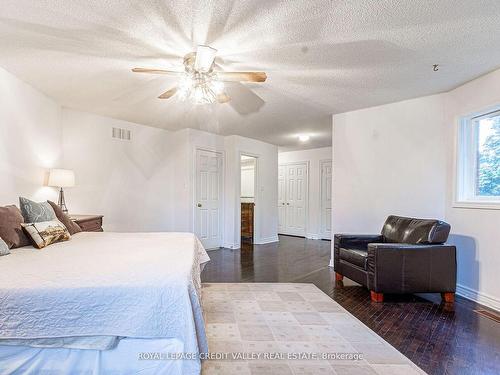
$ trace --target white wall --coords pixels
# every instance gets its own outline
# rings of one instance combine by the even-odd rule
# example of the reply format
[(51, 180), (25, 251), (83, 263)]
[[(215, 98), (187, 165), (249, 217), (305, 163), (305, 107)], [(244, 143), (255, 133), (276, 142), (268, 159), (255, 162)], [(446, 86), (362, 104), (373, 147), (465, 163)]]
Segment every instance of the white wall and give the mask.
[(500, 103), (500, 69), (446, 93), (342, 114), (333, 116), (333, 200), (332, 233), (378, 233), (386, 216), (391, 213), (410, 216), (442, 218), (453, 226), (449, 242), (456, 244), (458, 266), (457, 293), (499, 310), (500, 306), (500, 287), (497, 274), (500, 267), (498, 232), (500, 225), (500, 210), (484, 209), (467, 209), (453, 207), (456, 133), (459, 117)]
[(500, 244), (498, 232), (500, 227), (500, 210), (454, 208), (453, 203), (455, 160), (456, 131), (459, 117), (493, 106), (500, 104), (500, 70), (497, 70), (447, 93), (445, 103), (445, 120), (448, 151), (447, 156), (447, 185), (446, 218), (452, 225), (452, 235), (449, 240), (457, 245), (458, 253), (458, 292), (481, 303), (500, 310), (500, 284), (498, 280), (498, 270), (500, 270)]
[(194, 158), (190, 144), (190, 129), (186, 129), (172, 133), (172, 141), (170, 145), (170, 151), (174, 161), (173, 176), (172, 180), (173, 188), (173, 210), (174, 216), (171, 230), (176, 231), (193, 231), (193, 192), (192, 183), (194, 174), (193, 170), (194, 162)]
[(175, 183), (174, 208), (176, 213), (174, 223), (176, 230), (192, 231), (193, 226), (194, 204), (195, 153), (197, 148), (220, 152), (224, 158), (224, 213), (223, 246), (231, 248), (239, 248), (241, 239), (240, 232), (240, 194), (241, 190), (240, 181), (241, 176), (240, 163), (241, 153), (257, 156), (257, 176), (259, 191), (255, 193), (257, 205), (255, 211), (255, 243), (264, 243), (278, 241), (277, 232), (277, 159), (278, 151), (277, 146), (239, 136), (222, 136), (194, 129), (185, 129), (172, 134), (174, 153)]
[(312, 149), (299, 151), (283, 152), (279, 153), (278, 160), (280, 165), (293, 162), (308, 162), (309, 167), (308, 182), (309, 183), (308, 188), (309, 195), (308, 200), (308, 213), (306, 223), (306, 237), (309, 238), (316, 239), (321, 238), (321, 214), (320, 210), (321, 200), (321, 177), (320, 162), (326, 160), (332, 160), (332, 147), (325, 147), (323, 148)]
[[(74, 169), (78, 185), (66, 192), (67, 205), (72, 213), (104, 214), (104, 229), (112, 231), (193, 231), (194, 203), (195, 152), (197, 148), (219, 151), (224, 155), (224, 246), (239, 248), (240, 238), (237, 228), (239, 224), (240, 170), (240, 149), (262, 156), (262, 179), (260, 183), (263, 204), (256, 219), (256, 238), (266, 242), (271, 238), (277, 241), (277, 213), (271, 201), (278, 198), (273, 192), (277, 187), (277, 147), (269, 144), (240, 137), (227, 137), (192, 129), (185, 129), (173, 132), (64, 108), (62, 118), (63, 130), (64, 164), (66, 168)], [(110, 131), (113, 127), (131, 129), (132, 141), (112, 139)]]
[(239, 136), (229, 136), (225, 138), (226, 156), (226, 180), (227, 202), (226, 211), (232, 218), (226, 222), (227, 241), (225, 246), (239, 248), (241, 239), (240, 230), (241, 219), (240, 188), (240, 162), (241, 154), (257, 157), (256, 164), (257, 191), (255, 193), (255, 214), (254, 242), (260, 244), (278, 241), (277, 231), (278, 227), (278, 211), (277, 207), (278, 185), (278, 150), (277, 146), (263, 142)]
[[(76, 187), (66, 190), (67, 205), (72, 214), (104, 214), (104, 229), (112, 231), (165, 231), (173, 228), (173, 194), (174, 182), (171, 135), (168, 131), (63, 108), (62, 121), (63, 129), (64, 165), (76, 172)], [(132, 141), (127, 141), (111, 138), (112, 127), (130, 129)]]
[(445, 214), (446, 148), (446, 133), (443, 127), (443, 95), (435, 95), (333, 116), (333, 171), (332, 232), (379, 233), (387, 216), (391, 214), (406, 216), (427, 217), (443, 219)]
[(36, 200), (57, 199), (57, 192), (54, 188), (43, 187), (45, 172), (48, 168), (60, 167), (62, 133), (60, 121), (61, 108), (54, 101), (1, 68), (0, 69), (0, 172), (2, 182), (0, 188), (0, 205), (19, 204), (18, 199), (20, 195)]
[[(185, 129), (175, 132), (168, 131), (60, 107), (57, 103), (0, 68), (0, 172), (3, 177), (0, 192), (0, 205), (17, 204), (20, 195), (36, 200), (57, 199), (57, 189), (42, 186), (48, 168), (63, 167), (75, 170), (77, 186), (66, 189), (66, 198), (71, 214), (104, 214), (104, 229), (114, 231), (193, 231), (193, 201), (194, 157), (196, 147), (221, 151), (225, 159), (225, 188), (224, 203), (225, 211), (224, 234), (225, 245), (239, 247), (240, 152), (251, 153), (259, 156), (259, 199), (262, 204), (256, 217), (256, 240), (263, 242), (277, 241), (277, 147), (266, 143), (236, 136), (225, 137), (192, 129)], [(111, 138), (111, 127), (125, 128), (132, 131), (131, 142)]]

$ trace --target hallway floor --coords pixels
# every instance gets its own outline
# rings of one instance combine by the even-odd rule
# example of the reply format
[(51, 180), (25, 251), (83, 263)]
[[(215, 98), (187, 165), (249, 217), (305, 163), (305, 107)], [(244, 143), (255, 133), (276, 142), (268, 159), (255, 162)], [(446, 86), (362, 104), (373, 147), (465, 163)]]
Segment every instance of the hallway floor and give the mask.
[(263, 245), (242, 244), (242, 250), (221, 249), (208, 252), (211, 259), (202, 274), (202, 282), (284, 282), (313, 283), (347, 310), (429, 374), (500, 374), (500, 324), (492, 320), (477, 314), (474, 310), (482, 307), (458, 296), (452, 312), (441, 304), (439, 295), (389, 295), (383, 303), (371, 303), (368, 290), (344, 277), (344, 282), (336, 285), (333, 270), (328, 267), (330, 256), (330, 242), (284, 236), (280, 236), (280, 242)]

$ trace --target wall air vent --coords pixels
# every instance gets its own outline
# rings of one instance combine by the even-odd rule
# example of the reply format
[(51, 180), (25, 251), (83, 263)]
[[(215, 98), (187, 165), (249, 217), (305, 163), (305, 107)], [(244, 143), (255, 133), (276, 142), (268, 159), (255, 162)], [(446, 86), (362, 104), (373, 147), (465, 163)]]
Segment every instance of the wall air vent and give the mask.
[(116, 128), (113, 127), (112, 130), (112, 138), (114, 138), (124, 140), (131, 140), (131, 131), (126, 129)]

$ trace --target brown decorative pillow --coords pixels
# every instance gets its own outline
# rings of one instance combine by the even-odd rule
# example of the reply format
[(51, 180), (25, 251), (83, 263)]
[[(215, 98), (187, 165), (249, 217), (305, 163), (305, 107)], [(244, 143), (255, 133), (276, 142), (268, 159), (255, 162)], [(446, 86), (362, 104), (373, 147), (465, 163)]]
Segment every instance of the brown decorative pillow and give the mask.
[(22, 224), (25, 230), (30, 236), (34, 244), (37, 248), (41, 249), (51, 244), (58, 242), (66, 241), (70, 239), (71, 237), (67, 229), (61, 222), (57, 220), (42, 222), (30, 223), (26, 223)]
[(31, 243), (29, 239), (23, 231), (21, 224), (24, 223), (24, 220), (20, 210), (14, 205), (9, 205), (11, 206), (0, 207), (0, 236), (5, 242), (10, 249), (15, 248), (31, 245)]
[(74, 235), (76, 233), (82, 232), (82, 230), (79, 225), (72, 221), (67, 214), (65, 214), (59, 206), (55, 203), (51, 201), (47, 201), (52, 207), (55, 213), (58, 220), (64, 224), (64, 225), (68, 230), (70, 234), (70, 235)]

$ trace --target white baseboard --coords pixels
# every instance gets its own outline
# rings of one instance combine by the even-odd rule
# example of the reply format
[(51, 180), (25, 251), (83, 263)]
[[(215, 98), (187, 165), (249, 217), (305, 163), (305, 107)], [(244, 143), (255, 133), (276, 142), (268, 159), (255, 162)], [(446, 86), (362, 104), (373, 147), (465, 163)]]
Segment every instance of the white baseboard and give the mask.
[(234, 249), (238, 249), (240, 246), (238, 244), (230, 243), (224, 243), (223, 246), (225, 248)]
[(323, 236), (320, 234), (313, 234), (308, 233), (305, 237), (308, 239), (317, 240), (332, 240), (328, 237)]
[(277, 235), (274, 236), (262, 238), (258, 240), (255, 241), (255, 244), (264, 244), (276, 242), (279, 242), (279, 239)]
[(479, 292), (463, 285), (457, 284), (456, 293), (461, 296), (468, 299), (495, 310), (500, 312), (500, 301), (499, 299), (487, 294)]
[[(264, 244), (276, 242), (279, 242), (279, 240), (278, 236), (274, 236), (270, 237), (267, 237), (260, 240), (255, 239), (254, 244)], [(224, 248), (233, 249), (237, 249), (241, 248), (241, 244), (233, 243), (225, 243), (222, 245)]]

